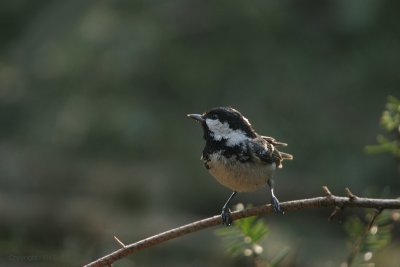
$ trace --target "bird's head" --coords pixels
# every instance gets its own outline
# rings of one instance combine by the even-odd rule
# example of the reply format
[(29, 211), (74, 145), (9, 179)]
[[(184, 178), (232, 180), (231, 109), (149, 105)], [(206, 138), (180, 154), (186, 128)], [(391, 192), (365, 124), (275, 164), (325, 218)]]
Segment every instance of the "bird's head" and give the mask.
[(214, 142), (225, 141), (227, 146), (234, 146), (242, 142), (247, 139), (256, 137), (256, 134), (249, 121), (238, 111), (230, 107), (218, 107), (210, 110), (202, 114), (188, 114), (187, 116), (200, 122), (204, 131), (204, 137), (206, 141), (210, 142)]

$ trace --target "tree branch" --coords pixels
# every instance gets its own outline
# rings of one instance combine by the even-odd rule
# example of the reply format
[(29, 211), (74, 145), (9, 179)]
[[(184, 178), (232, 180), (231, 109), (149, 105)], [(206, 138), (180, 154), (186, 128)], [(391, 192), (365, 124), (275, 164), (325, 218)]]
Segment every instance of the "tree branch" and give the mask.
[[(337, 210), (341, 210), (345, 208), (374, 208), (381, 211), (385, 209), (400, 209), (400, 199), (377, 199), (357, 197), (351, 193), (349, 189), (346, 190), (348, 197), (335, 196), (329, 191), (327, 187), (323, 187), (326, 196), (313, 198), (289, 201), (280, 203), (285, 212), (308, 209), (334, 207), (335, 209), (329, 218), (333, 217), (337, 212)], [(217, 215), (157, 234), (132, 244), (126, 245), (119, 241), (121, 248), (97, 260), (85, 265), (85, 267), (104, 266), (111, 266), (114, 262), (135, 252), (167, 241), (193, 232), (199, 231), (203, 229), (221, 224), (221, 216)], [(265, 205), (230, 213), (232, 220), (236, 220), (247, 217), (266, 214), (274, 212), (271, 205)]]

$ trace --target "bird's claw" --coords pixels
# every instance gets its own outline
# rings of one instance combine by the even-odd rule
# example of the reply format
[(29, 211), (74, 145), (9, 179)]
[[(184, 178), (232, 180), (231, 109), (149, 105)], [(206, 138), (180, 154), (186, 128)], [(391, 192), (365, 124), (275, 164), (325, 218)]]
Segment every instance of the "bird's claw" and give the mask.
[(230, 226), (232, 224), (232, 220), (230, 216), (230, 209), (226, 207), (227, 208), (223, 208), (222, 211), (221, 215), (222, 223), (223, 225)]
[(271, 200), (271, 204), (273, 209), (275, 213), (284, 214), (284, 212), (280, 204), (278, 199), (274, 196), (272, 196)]

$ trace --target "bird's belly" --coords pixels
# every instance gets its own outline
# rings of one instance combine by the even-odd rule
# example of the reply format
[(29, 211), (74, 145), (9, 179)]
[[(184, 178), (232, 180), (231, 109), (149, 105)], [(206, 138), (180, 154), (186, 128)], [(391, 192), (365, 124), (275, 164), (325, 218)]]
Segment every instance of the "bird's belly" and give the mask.
[(243, 192), (249, 192), (254, 191), (258, 189), (266, 184), (268, 179), (272, 177), (272, 174), (275, 169), (275, 164), (268, 165), (253, 163), (247, 163), (233, 164), (229, 161), (225, 162), (221, 161), (208, 161), (209, 172), (215, 177), (218, 182), (234, 191)]

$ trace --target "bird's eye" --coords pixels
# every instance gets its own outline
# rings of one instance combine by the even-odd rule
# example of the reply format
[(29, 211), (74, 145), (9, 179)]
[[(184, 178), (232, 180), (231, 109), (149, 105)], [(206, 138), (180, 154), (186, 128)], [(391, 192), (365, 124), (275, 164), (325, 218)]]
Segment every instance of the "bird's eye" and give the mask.
[(211, 117), (211, 119), (216, 120), (218, 119), (218, 116), (215, 114), (214, 113)]

